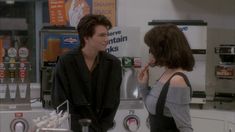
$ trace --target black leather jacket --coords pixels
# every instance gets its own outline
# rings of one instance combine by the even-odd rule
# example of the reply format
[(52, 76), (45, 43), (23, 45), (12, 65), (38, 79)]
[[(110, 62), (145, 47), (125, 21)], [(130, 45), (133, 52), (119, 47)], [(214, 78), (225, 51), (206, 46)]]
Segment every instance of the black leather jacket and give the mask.
[(69, 99), (70, 105), (70, 114), (78, 119), (83, 118), (91, 118), (94, 125), (98, 128), (104, 132), (112, 126), (113, 120), (120, 102), (120, 88), (122, 77), (121, 69), (121, 65), (119, 59), (105, 52), (99, 52), (99, 64), (98, 71), (96, 97), (95, 107), (90, 105), (89, 98), (89, 89), (91, 89), (91, 84), (84, 59), (82, 55), (81, 50), (77, 48), (61, 56), (58, 61), (55, 69), (55, 73), (52, 92), (52, 103), (55, 108), (64, 101)]

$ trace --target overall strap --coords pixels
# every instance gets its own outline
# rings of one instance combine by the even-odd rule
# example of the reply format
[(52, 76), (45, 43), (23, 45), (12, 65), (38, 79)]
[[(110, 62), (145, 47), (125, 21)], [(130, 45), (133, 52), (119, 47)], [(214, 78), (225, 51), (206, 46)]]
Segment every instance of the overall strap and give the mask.
[(161, 77), (165, 74), (166, 70), (165, 72), (163, 72), (159, 78), (156, 80), (159, 81)]
[(190, 88), (190, 96), (192, 93), (192, 91), (190, 83), (186, 75), (181, 72), (177, 72), (173, 74), (167, 81), (164, 85), (159, 96), (156, 106), (156, 114), (164, 115), (163, 114), (163, 112), (165, 105), (167, 95), (170, 83), (170, 81), (175, 75), (179, 75), (183, 77), (186, 83)]
[(185, 74), (181, 72), (177, 72), (176, 75), (179, 75), (184, 78), (185, 81), (187, 85), (190, 89), (190, 97), (192, 97), (192, 88), (190, 82), (188, 78)]

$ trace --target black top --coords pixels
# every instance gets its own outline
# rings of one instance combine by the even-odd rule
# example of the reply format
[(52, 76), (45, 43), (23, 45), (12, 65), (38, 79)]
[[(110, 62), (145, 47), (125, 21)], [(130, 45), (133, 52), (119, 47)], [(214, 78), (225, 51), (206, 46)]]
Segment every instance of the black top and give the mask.
[(163, 115), (163, 113), (165, 105), (167, 95), (170, 83), (170, 81), (175, 75), (179, 75), (183, 77), (186, 83), (190, 89), (190, 96), (192, 96), (192, 90), (191, 85), (188, 79), (184, 73), (180, 72), (177, 72), (173, 74), (168, 80), (163, 87), (161, 93), (160, 93), (158, 101), (156, 107), (156, 113)]
[(165, 106), (166, 99), (170, 83), (170, 81), (175, 75), (179, 75), (183, 77), (186, 83), (190, 88), (190, 91), (192, 94), (191, 90), (191, 86), (189, 81), (185, 74), (184, 74), (180, 72), (176, 72), (170, 77), (164, 85), (162, 89), (157, 102), (156, 103), (156, 114), (154, 115), (150, 113), (149, 112), (150, 126), (150, 131), (153, 132), (179, 132), (179, 129), (178, 129), (174, 120), (173, 117), (168, 117), (163, 115), (163, 113)]

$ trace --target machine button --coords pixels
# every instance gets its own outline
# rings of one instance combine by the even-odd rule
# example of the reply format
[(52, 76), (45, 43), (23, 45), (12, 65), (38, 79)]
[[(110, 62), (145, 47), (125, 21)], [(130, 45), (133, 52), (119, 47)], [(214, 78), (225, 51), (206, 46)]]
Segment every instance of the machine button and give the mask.
[(128, 132), (135, 132), (139, 129), (140, 125), (140, 121), (138, 117), (135, 115), (131, 115), (127, 116), (124, 120), (124, 127), (127, 131), (128, 129)]
[(29, 126), (27, 121), (23, 118), (16, 118), (13, 120), (12, 121), (10, 125), (11, 132), (28, 132), (29, 130)]
[(15, 132), (24, 132), (24, 130), (25, 128), (23, 123), (19, 121), (19, 122), (16, 123), (14, 128)]

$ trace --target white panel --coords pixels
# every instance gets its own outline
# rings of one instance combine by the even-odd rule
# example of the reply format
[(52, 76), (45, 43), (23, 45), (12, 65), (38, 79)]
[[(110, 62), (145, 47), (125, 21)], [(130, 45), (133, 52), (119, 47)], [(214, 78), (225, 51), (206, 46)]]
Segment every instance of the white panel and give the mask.
[(223, 120), (205, 119), (207, 118), (194, 118), (196, 117), (192, 118), (192, 124), (194, 131), (195, 132), (224, 132), (225, 130), (225, 124)]
[(207, 26), (194, 26), (188, 25), (190, 26), (178, 26), (184, 33), (190, 45), (191, 49), (207, 49)]
[(195, 65), (193, 71), (191, 72), (186, 73), (187, 76), (190, 81), (193, 91), (205, 91), (206, 83), (205, 85), (206, 81), (206, 55), (202, 54), (204, 55), (194, 55), (195, 61)]

